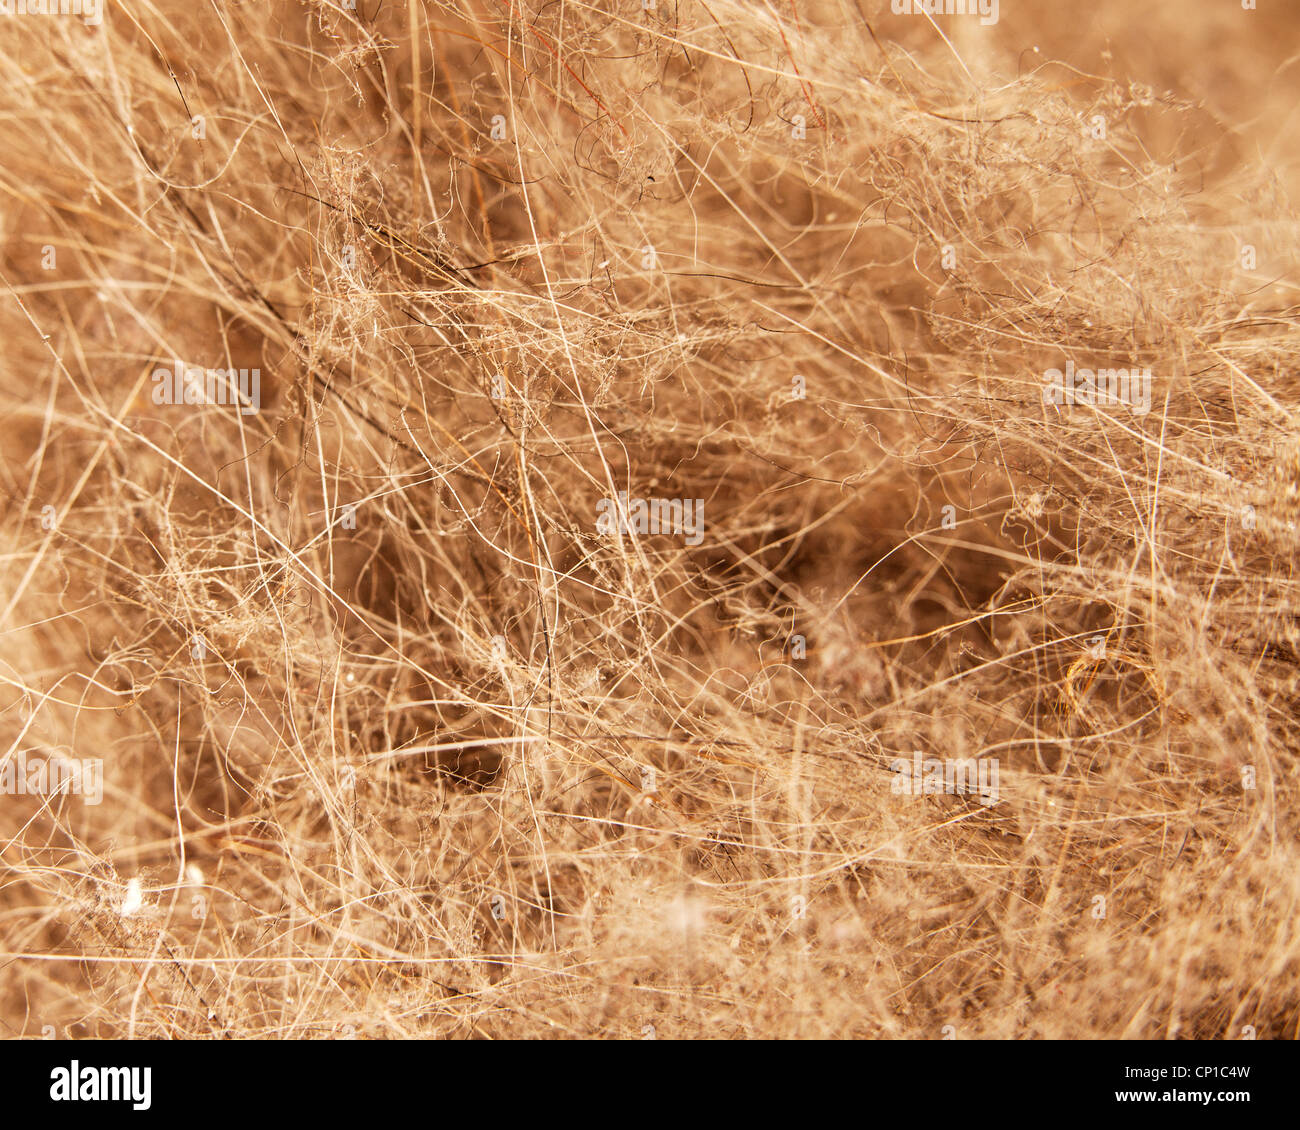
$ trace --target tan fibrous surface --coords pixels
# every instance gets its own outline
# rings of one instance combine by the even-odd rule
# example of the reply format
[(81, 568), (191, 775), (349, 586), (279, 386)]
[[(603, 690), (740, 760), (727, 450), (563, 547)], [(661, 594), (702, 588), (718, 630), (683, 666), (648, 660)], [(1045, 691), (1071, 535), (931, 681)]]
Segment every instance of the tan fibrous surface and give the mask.
[[(244, 1038), (551, 1037), (1295, 1037), (1299, 1019), (1296, 563), (1300, 436), (1297, 419), (1294, 15), (1215, 7), (1088, 5), (1088, 19), (1003, 2), (999, 22), (894, 16), (885, 0), (559, 4), (498, 0), (343, 5), (320, 3), (111, 4), (97, 27), (67, 16), (0, 19), (0, 740), (0, 756), (100, 759), (103, 797), (0, 795), (0, 1022), (6, 1035)], [(1044, 403), (1044, 373), (1075, 365), (1151, 368), (1151, 407)], [(702, 535), (603, 536), (596, 504), (623, 491), (638, 499), (703, 500)], [(155, 368), (258, 369), (260, 408), (154, 402)], [(996, 758), (1000, 797), (897, 794), (893, 760)]]

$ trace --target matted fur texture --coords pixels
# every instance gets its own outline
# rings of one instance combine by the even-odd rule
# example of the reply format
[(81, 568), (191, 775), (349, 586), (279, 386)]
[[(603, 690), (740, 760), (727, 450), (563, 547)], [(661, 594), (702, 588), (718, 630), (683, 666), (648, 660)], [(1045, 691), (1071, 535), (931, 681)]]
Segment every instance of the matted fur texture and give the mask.
[[(10, 784), (0, 798), (0, 1017), (7, 1033), (153, 1037), (1240, 1037), (1294, 1037), (1299, 1020), (1296, 547), (1300, 484), (1292, 167), (1295, 17), (1219, 5), (1001, 4), (999, 19), (895, 14), (887, 0), (232, 2), (140, 2), (79, 16), (0, 15), (0, 397), (2, 524), (0, 719)], [(1049, 373), (1132, 370), (1115, 396), (1051, 396)], [(952, 785), (956, 763), (995, 774), (979, 790)]]

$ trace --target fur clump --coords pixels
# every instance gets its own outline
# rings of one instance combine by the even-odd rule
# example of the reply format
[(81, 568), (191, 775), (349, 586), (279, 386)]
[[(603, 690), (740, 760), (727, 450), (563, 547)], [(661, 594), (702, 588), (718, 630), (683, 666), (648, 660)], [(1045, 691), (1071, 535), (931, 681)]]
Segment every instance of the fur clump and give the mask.
[[(65, 18), (2, 25), (0, 469), (5, 494), (0, 707), (6, 750), (58, 749), (103, 760), (104, 797), (5, 796), (1, 933), (11, 960), (0, 1018), (12, 1031), (146, 1037), (789, 1036), (1210, 1037), (1296, 1035), (1300, 641), (1294, 610), (1300, 460), (1293, 309), (1295, 224), (1283, 186), (1182, 86), (1129, 60), (1104, 79), (1047, 62), (1065, 34), (1044, 17), (1033, 58), (1007, 24), (963, 20), (949, 38), (883, 4), (526, 6), (469, 0), (362, 12), (325, 1), (212, 9), (171, 2), (94, 27)], [(152, 373), (258, 373), (257, 396), (153, 397)], [(1104, 396), (1054, 396), (1051, 374), (1142, 369), (1151, 379)], [(1167, 32), (1221, 38), (1218, 14)], [(937, 787), (899, 788), (908, 765)]]

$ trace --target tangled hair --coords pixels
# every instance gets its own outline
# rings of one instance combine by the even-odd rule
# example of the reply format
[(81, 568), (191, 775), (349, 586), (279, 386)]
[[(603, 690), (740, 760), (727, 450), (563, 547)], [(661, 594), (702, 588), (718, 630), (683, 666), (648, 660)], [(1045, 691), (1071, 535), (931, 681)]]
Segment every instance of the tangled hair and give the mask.
[[(1294, 1037), (1300, 1020), (1297, 531), (1300, 503), (1294, 213), (1258, 121), (1296, 73), (1275, 15), (1095, 6), (1117, 45), (1002, 3), (1000, 19), (893, 14), (889, 0), (271, 2), (153, 0), (79, 17), (1, 18), (0, 527), (0, 718), (11, 785), (0, 798), (1, 1019), (9, 1033), (157, 1037), (639, 1036), (1072, 1037)], [(1143, 46), (1178, 39), (1252, 63), (1210, 101)], [(18, 755), (101, 761), (103, 797), (22, 790)], [(1148, 411), (1123, 396), (1052, 397), (1048, 372), (1150, 371)], [(996, 796), (951, 786), (954, 763), (995, 770)]]

